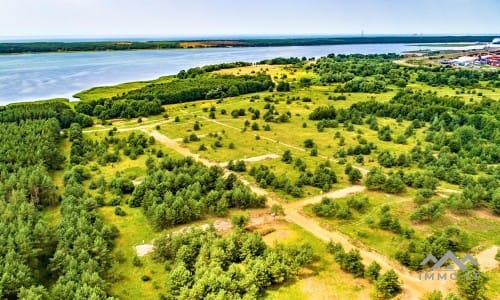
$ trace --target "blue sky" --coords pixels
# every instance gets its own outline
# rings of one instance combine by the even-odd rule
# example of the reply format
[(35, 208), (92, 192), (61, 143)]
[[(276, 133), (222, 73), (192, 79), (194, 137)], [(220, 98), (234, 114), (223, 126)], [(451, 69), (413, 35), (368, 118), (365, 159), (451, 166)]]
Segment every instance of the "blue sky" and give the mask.
[(0, 0), (0, 37), (19, 36), (158, 36), (251, 35), (294, 34), (298, 35), (313, 34), (359, 34), (363, 31), (367, 34), (475, 34), (500, 32), (500, 0), (309, 0), (305, 1), (291, 0), (96, 0)]

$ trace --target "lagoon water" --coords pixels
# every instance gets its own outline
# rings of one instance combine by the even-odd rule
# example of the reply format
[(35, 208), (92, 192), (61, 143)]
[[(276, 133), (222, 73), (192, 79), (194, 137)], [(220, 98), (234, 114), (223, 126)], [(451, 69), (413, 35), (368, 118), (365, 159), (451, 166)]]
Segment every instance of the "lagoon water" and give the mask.
[[(354, 45), (311, 46), (269, 47), (229, 48), (153, 50), (88, 52), (0, 55), (0, 105), (16, 102), (62, 97), (70, 98), (76, 93), (82, 90), (97, 86), (110, 85), (130, 81), (155, 79), (160, 76), (175, 74), (180, 70), (203, 65), (238, 61), (255, 62), (265, 59), (280, 57), (320, 57), (331, 53), (340, 54), (358, 53), (362, 54), (385, 53), (400, 53), (406, 51), (425, 49), (425, 45), (420, 46), (400, 44), (364, 44)], [(438, 50), (438, 47), (432, 47), (433, 50)]]

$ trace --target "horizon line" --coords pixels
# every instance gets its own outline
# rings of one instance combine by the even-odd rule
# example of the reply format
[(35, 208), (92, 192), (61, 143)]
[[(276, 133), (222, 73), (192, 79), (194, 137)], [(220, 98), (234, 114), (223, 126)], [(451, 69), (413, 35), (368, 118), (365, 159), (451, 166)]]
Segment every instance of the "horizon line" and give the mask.
[(491, 36), (500, 35), (500, 32), (496, 33), (491, 32), (477, 33), (395, 33), (362, 33), (359, 32), (355, 33), (279, 33), (253, 34), (249, 33), (239, 34), (228, 34), (224, 33), (218, 34), (188, 34), (182, 35), (164, 34), (74, 34), (70, 35), (66, 34), (38, 35), (0, 35), (0, 39), (7, 38), (86, 38), (94, 37), (98, 38), (115, 37), (150, 37), (173, 38), (208, 37), (256, 37), (260, 36), (265, 37), (307, 37), (311, 36), (316, 37), (362, 37), (369, 36), (367, 37), (386, 36)]

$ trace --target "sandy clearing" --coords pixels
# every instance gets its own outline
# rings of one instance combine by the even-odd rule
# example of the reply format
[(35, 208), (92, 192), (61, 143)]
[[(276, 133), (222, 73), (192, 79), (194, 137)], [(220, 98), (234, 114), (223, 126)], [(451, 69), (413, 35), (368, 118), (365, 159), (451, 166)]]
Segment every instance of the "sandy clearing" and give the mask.
[(475, 256), (478, 261), (480, 268), (480, 270), (484, 272), (487, 271), (496, 269), (499, 265), (499, 263), (495, 258), (496, 254), (500, 247), (496, 245), (482, 251), (476, 255)]
[(153, 252), (154, 250), (154, 246), (151, 244), (141, 244), (143, 245), (139, 245), (135, 246), (136, 251), (137, 255), (137, 256), (141, 257), (148, 254)]
[[(280, 155), (274, 154), (264, 154), (266, 155), (262, 155), (248, 158), (241, 159), (242, 161), (247, 162), (256, 162), (260, 161), (265, 160), (275, 159), (280, 157)], [(222, 167), (226, 167), (228, 163), (229, 162), (223, 162), (218, 164)]]
[(134, 186), (140, 185), (143, 181), (145, 179), (142, 177), (140, 177), (135, 179), (131, 182), (135, 185)]
[(484, 218), (482, 219), (495, 220), (500, 221), (500, 217), (492, 212), (492, 211), (484, 209), (477, 209), (473, 211), (474, 215), (477, 217)]

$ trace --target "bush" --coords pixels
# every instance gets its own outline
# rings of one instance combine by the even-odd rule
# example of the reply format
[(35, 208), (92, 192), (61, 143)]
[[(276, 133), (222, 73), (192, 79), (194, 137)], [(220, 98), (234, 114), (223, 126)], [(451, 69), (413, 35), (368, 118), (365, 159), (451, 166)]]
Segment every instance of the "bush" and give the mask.
[(379, 277), (375, 283), (376, 290), (379, 296), (384, 299), (389, 299), (399, 294), (402, 290), (400, 281), (398, 276), (395, 271), (391, 269), (387, 272)]
[(373, 261), (368, 267), (366, 272), (365, 275), (366, 278), (373, 282), (377, 281), (378, 278), (380, 274), (381, 266), (375, 261)]
[(382, 170), (379, 168), (372, 168), (368, 174), (366, 180), (366, 185), (369, 190), (381, 190), (383, 186), (384, 186), (386, 181), (386, 177)]
[(240, 228), (244, 228), (248, 224), (250, 220), (248, 216), (246, 215), (236, 215), (231, 218), (231, 222), (234, 227)]
[(315, 145), (314, 141), (311, 139), (306, 139), (304, 142), (304, 147), (307, 148), (313, 148)]
[(116, 208), (115, 206), (114, 214), (118, 216), (126, 216), (126, 212), (119, 206), (117, 206)]
[(108, 201), (108, 205), (111, 206), (117, 206), (121, 204), (121, 197), (119, 196), (114, 196)]
[(290, 150), (285, 150), (284, 155), (283, 153), (282, 158), (281, 160), (286, 163), (289, 164), (291, 164), (293, 160), (293, 158)]
[(383, 191), (389, 193), (401, 193), (405, 191), (406, 189), (405, 185), (401, 178), (396, 174), (394, 174), (389, 177), (388, 177), (383, 186)]
[(143, 264), (140, 258), (137, 255), (133, 257), (132, 261), (133, 265), (137, 267), (141, 267)]
[(351, 184), (355, 184), (360, 182), (362, 178), (362, 173), (358, 170), (359, 169), (353, 168), (349, 171), (348, 176), (349, 180)]
[(467, 264), (466, 270), (460, 270), (458, 273), (457, 284), (460, 294), (464, 299), (469, 300), (479, 300), (486, 299), (485, 292), (485, 288), (486, 278), (484, 274), (480, 272), (478, 266)]
[(364, 266), (362, 263), (361, 257), (358, 249), (353, 249), (347, 253), (344, 250), (340, 243), (334, 244), (330, 242), (327, 246), (328, 251), (334, 255), (334, 259), (340, 266), (343, 271), (350, 273), (354, 275), (354, 277), (364, 277)]
[(273, 204), (270, 209), (270, 213), (277, 216), (280, 215), (285, 215), (284, 210), (282, 206), (277, 204)]

